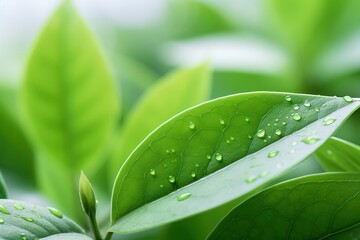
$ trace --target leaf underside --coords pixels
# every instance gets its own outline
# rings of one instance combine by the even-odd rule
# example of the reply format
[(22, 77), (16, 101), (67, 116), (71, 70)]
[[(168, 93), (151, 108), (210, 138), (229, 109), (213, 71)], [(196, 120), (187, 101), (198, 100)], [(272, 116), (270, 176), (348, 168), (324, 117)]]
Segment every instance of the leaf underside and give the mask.
[(84, 232), (78, 225), (68, 218), (62, 215), (62, 213), (55, 209), (42, 207), (29, 203), (13, 200), (0, 200), (0, 239), (15, 240), (23, 239), (32, 240), (49, 236), (61, 233), (82, 233)]
[(360, 174), (356, 173), (327, 173), (304, 177), (286, 182), (272, 187), (262, 192), (247, 200), (236, 208), (222, 220), (212, 233), (208, 239), (212, 240), (219, 239), (336, 239), (358, 239), (360, 232), (360, 196), (359, 192), (360, 178)]
[(72, 233), (61, 233), (63, 234), (58, 234), (43, 238), (40, 239), (43, 240), (65, 240), (63, 239), (70, 240), (91, 240), (93, 239), (87, 236), (82, 234)]
[[(253, 190), (297, 164), (312, 153), (329, 138), (348, 116), (360, 105), (359, 101), (347, 102), (341, 98), (281, 93), (271, 93), (262, 92), (233, 95), (205, 103), (185, 111), (166, 122), (146, 138), (136, 149), (121, 168), (114, 186), (112, 202), (112, 214), (113, 226), (111, 230), (118, 233), (134, 232), (158, 226), (202, 212), (235, 199)], [(259, 131), (264, 129), (264, 135)]]

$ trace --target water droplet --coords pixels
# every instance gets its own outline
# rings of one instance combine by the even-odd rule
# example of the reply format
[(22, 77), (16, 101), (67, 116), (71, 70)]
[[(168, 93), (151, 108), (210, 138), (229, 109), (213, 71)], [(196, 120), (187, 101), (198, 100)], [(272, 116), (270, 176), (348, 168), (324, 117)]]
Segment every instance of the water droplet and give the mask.
[(206, 156), (209, 161), (211, 159), (211, 155), (208, 155)]
[(280, 136), (282, 133), (280, 129), (276, 129), (275, 132), (276, 135)]
[(229, 145), (230, 141), (230, 140), (226, 140), (226, 141)]
[(28, 239), (26, 235), (27, 234), (22, 233), (20, 234), (21, 240), (27, 240)]
[(257, 138), (258, 137), (261, 138), (265, 137), (265, 133), (266, 134), (265, 130), (261, 129), (256, 133)]
[(264, 177), (268, 175), (268, 172), (266, 171), (262, 171), (264, 172), (261, 172), (259, 176), (262, 177)]
[(266, 139), (262, 141), (265, 143), (268, 141)]
[(251, 183), (255, 181), (256, 181), (257, 177), (253, 176), (249, 177), (246, 179), (247, 184), (248, 183)]
[(277, 122), (280, 120), (277, 118), (274, 120)]
[(197, 167), (199, 167), (199, 164), (194, 165)]
[(23, 210), (24, 208), (22, 205), (18, 204), (13, 204), (14, 208), (18, 210)]
[(347, 102), (353, 102), (353, 99), (349, 96), (344, 96), (343, 99)]
[(191, 130), (195, 129), (195, 123), (193, 122), (189, 122), (188, 126), (190, 130), (191, 128)]
[(222, 154), (220, 153), (216, 153), (215, 155), (215, 159), (219, 162), (221, 162), (223, 158)]
[(292, 142), (293, 147), (294, 146), (298, 143), (294, 141), (295, 142)]
[(291, 150), (290, 151), (291, 154), (295, 153), (295, 149), (293, 149)]
[(37, 218), (41, 219), (43, 217), (39, 214), (36, 214)]
[(194, 172), (192, 172), (191, 175), (191, 177), (195, 178), (196, 177), (196, 173)]
[(171, 175), (168, 177), (168, 181), (171, 183), (175, 183), (175, 177)]
[(245, 119), (245, 122), (250, 122), (250, 120), (247, 116)]
[(319, 141), (320, 140), (321, 140), (320, 138), (312, 136), (313, 137), (308, 137), (303, 139), (302, 142), (306, 144), (312, 144)]
[(315, 112), (320, 112), (320, 108), (318, 107), (316, 107), (315, 110)]
[(270, 135), (269, 134), (268, 139), (271, 139), (273, 137)]
[(162, 165), (166, 168), (167, 168), (167, 164)]
[(220, 124), (223, 125), (225, 124), (225, 121), (223, 119), (219, 119)]
[(311, 103), (307, 100), (304, 101), (304, 106), (306, 107), (310, 107), (311, 105)]
[(191, 197), (192, 194), (190, 193), (186, 193), (179, 195), (177, 198), (178, 201), (183, 201)]
[(20, 217), (26, 221), (30, 222), (34, 222), (34, 219), (30, 217)]
[(160, 188), (163, 188), (165, 186), (161, 185), (160, 184)]
[(3, 224), (4, 222), (4, 218), (2, 217), (0, 217), (0, 224)]
[(270, 151), (268, 154), (268, 158), (272, 158), (276, 157), (279, 153), (279, 151), (277, 150), (273, 150), (275, 151)]
[(282, 123), (283, 126), (287, 125), (287, 124), (284, 120)]
[(171, 152), (174, 153), (175, 153), (175, 149), (171, 149)]
[(150, 169), (149, 173), (151, 174), (149, 175), (155, 176), (156, 175), (156, 171), (154, 169)]
[(295, 113), (293, 117), (293, 119), (297, 121), (301, 120), (302, 116), (298, 113)]
[(337, 119), (333, 117), (328, 117), (323, 120), (323, 125), (325, 126), (333, 124)]
[(295, 110), (299, 110), (300, 107), (296, 104), (293, 106), (294, 111)]
[(230, 137), (230, 138), (232, 141), (236, 138), (233, 137)]
[(50, 213), (59, 218), (62, 218), (63, 216), (62, 212), (54, 208), (50, 207), (46, 208), (48, 209)]
[(252, 139), (252, 136), (250, 135), (247, 136), (249, 137), (247, 138)]
[(1, 213), (9, 215), (10, 213), (4, 206), (0, 205), (0, 211)]
[(267, 123), (267, 126), (271, 126), (271, 124), (269, 123)]
[(329, 155), (332, 155), (333, 154), (332, 150), (329, 149), (325, 152)]
[(289, 102), (293, 101), (291, 100), (293, 99), (289, 96), (285, 96), (285, 100)]
[(170, 153), (170, 150), (168, 149), (166, 149), (166, 153)]

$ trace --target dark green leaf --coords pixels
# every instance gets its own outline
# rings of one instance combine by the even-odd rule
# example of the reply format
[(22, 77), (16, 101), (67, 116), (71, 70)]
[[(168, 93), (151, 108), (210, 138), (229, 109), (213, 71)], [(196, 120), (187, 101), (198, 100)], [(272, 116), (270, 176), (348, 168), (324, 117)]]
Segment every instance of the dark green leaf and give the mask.
[(47, 208), (24, 202), (13, 200), (0, 200), (0, 239), (13, 240), (25, 239), (29, 240), (33, 240), (61, 233), (82, 233), (84, 232), (78, 225), (68, 218), (64, 216), (59, 210), (52, 208)]
[[(50, 19), (40, 35), (29, 58), (21, 88), (21, 107), (26, 129), (36, 148), (41, 164), (38, 163), (38, 174), (41, 179), (41, 185), (47, 185), (42, 189), (56, 203), (73, 216), (74, 210), (78, 208), (78, 201), (74, 201), (70, 198), (63, 199), (63, 195), (78, 198), (76, 183), (80, 170), (84, 169), (91, 175), (96, 171), (104, 158), (104, 152), (107, 148), (117, 120), (116, 115), (118, 108), (116, 90), (98, 45), (86, 25), (73, 8), (69, 0), (64, 2)], [(51, 189), (57, 185), (61, 185), (62, 191)], [(63, 180), (71, 185), (62, 184)]]
[(1, 173), (0, 174), (0, 199), (6, 199), (7, 197), (7, 191), (6, 184)]
[(330, 138), (326, 143), (317, 150), (315, 154), (318, 160), (323, 167), (326, 171), (335, 172), (360, 172), (360, 147), (356, 145), (346, 141), (336, 138)]
[(43, 240), (91, 240), (93, 239), (87, 236), (82, 234), (72, 233), (64, 233), (62, 234), (58, 234), (43, 238), (40, 239)]
[(282, 183), (274, 186), (262, 192), (247, 200), (236, 208), (228, 215), (226, 216), (210, 235), (209, 239), (254, 239), (258, 240), (265, 239), (357, 239), (360, 234), (360, 196), (359, 192), (360, 178), (360, 174), (356, 173), (328, 173), (323, 174), (308, 176)]
[(122, 167), (115, 182), (112, 199), (112, 216), (113, 224), (112, 231), (121, 233), (137, 231), (157, 226), (202, 212), (223, 204), (246, 194), (278, 176), (300, 162), (307, 157), (326, 141), (351, 113), (360, 106), (360, 100), (346, 101), (342, 98), (295, 94), (262, 92), (233, 95), (207, 102), (182, 112), (163, 124), (148, 136), (133, 152)]
[(188, 69), (178, 70), (166, 76), (155, 84), (141, 100), (130, 114), (125, 123), (118, 143), (116, 143), (116, 149), (112, 157), (112, 161), (110, 165), (111, 181), (112, 182), (121, 166), (129, 155), (142, 140), (152, 131), (162, 123), (179, 112), (207, 100), (210, 90), (211, 79), (208, 65), (204, 64), (194, 68)]

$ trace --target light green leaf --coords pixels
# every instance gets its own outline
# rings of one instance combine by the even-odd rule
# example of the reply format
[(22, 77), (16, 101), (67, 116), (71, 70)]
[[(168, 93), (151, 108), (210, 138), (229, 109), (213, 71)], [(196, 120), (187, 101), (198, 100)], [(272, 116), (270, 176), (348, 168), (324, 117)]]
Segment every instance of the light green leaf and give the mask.
[(112, 198), (112, 231), (119, 233), (129, 233), (158, 226), (208, 210), (251, 192), (296, 165), (312, 153), (334, 133), (348, 116), (360, 106), (360, 100), (346, 101), (342, 98), (282, 93), (256, 92), (229, 96), (207, 102), (182, 112), (163, 124), (148, 136), (133, 152), (122, 167), (115, 182)]
[(1, 173), (0, 174), (0, 199), (6, 199), (7, 197), (7, 191), (6, 184)]
[(116, 149), (112, 157), (110, 166), (111, 182), (112, 182), (121, 166), (129, 155), (142, 140), (152, 131), (162, 123), (177, 113), (206, 100), (209, 96), (211, 80), (208, 65), (205, 64), (191, 69), (178, 70), (166, 76), (155, 84), (140, 101), (127, 119), (124, 125), (119, 141), (116, 145)]
[(0, 200), (0, 239), (15, 240), (24, 239), (33, 240), (61, 233), (82, 233), (84, 232), (78, 225), (68, 218), (64, 216), (59, 210), (52, 208), (47, 208), (24, 202), (13, 200)]
[(64, 234), (60, 234), (49, 236), (50, 237), (41, 238), (41, 240), (65, 240), (63, 239), (70, 240), (91, 240), (93, 239), (87, 236), (82, 234), (72, 233), (62, 233)]
[(315, 154), (318, 160), (323, 167), (326, 171), (335, 172), (360, 172), (360, 147), (356, 145), (338, 138), (330, 138), (324, 145), (317, 150)]
[(103, 152), (109, 141), (109, 137), (112, 132), (116, 121), (117, 99), (115, 88), (101, 52), (93, 36), (86, 25), (73, 8), (70, 1), (65, 1), (52, 16), (41, 33), (36, 43), (28, 61), (21, 89), (21, 107), (26, 126), (30, 136), (39, 150), (51, 159), (68, 166), (71, 171), (78, 172), (82, 169), (94, 172), (99, 165)]
[[(84, 169), (91, 175), (96, 171), (104, 158), (104, 152), (107, 148), (117, 120), (117, 101), (116, 88), (112, 80), (98, 45), (86, 25), (73, 8), (69, 0), (64, 2), (50, 19), (40, 35), (29, 58), (21, 88), (21, 108), (26, 129), (35, 146), (39, 156), (37, 173), (41, 181), (42, 190), (56, 203), (73, 217), (75, 216), (74, 212), (79, 206), (78, 201), (74, 201), (70, 198), (63, 199), (63, 196), (71, 196), (76, 200), (78, 196), (76, 184), (80, 170)], [(64, 191), (57, 189), (51, 190), (52, 186), (58, 186)], [(71, 184), (66, 186), (63, 181)]]
[(258, 240), (265, 239), (356, 239), (360, 233), (359, 221), (360, 223), (360, 197), (359, 192), (360, 174), (356, 173), (328, 173), (303, 177), (276, 185), (258, 194), (241, 204), (225, 217), (212, 233), (208, 239), (254, 239)]

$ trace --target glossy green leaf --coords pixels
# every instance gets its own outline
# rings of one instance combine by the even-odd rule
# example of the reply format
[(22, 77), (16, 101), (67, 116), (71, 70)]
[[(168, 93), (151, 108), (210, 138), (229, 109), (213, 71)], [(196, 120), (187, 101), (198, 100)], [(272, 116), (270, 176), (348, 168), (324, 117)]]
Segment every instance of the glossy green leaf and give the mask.
[(360, 172), (360, 147), (356, 145), (338, 138), (330, 138), (324, 145), (317, 150), (315, 155), (322, 166), (326, 171), (335, 172)]
[(93, 239), (87, 236), (82, 234), (72, 233), (61, 233), (63, 234), (58, 234), (43, 238), (40, 239), (43, 240), (65, 240), (63, 239), (70, 240), (91, 240)]
[(360, 100), (346, 101), (342, 98), (282, 93), (256, 92), (229, 96), (207, 102), (182, 112), (163, 124), (148, 136), (133, 152), (122, 167), (115, 182), (112, 199), (112, 231), (120, 233), (132, 232), (154, 227), (208, 210), (244, 195), (278, 176), (300, 162), (312, 153), (334, 133), (348, 116), (360, 106)]
[(0, 199), (6, 199), (7, 197), (7, 191), (6, 184), (1, 173), (0, 174)]
[(76, 12), (69, 1), (65, 1), (49, 20), (39, 37), (34, 47), (27, 64), (21, 89), (21, 107), (27, 129), (38, 150), (51, 159), (68, 166), (70, 170), (77, 172), (81, 169), (93, 171), (98, 167), (116, 122), (117, 100), (115, 85), (112, 80), (99, 47), (86, 25)]
[(142, 140), (152, 131), (162, 123), (177, 113), (206, 100), (209, 96), (211, 80), (208, 65), (205, 64), (191, 69), (178, 70), (166, 76), (155, 84), (139, 102), (124, 124), (119, 141), (116, 145), (116, 149), (110, 165), (111, 181), (112, 182), (121, 166), (129, 155)]
[(29, 240), (33, 240), (61, 233), (82, 233), (84, 232), (78, 225), (68, 218), (64, 216), (59, 210), (50, 207), (46, 208), (29, 203), (13, 200), (0, 200), (0, 239), (15, 240), (24, 239)]
[(360, 197), (359, 192), (360, 174), (356, 173), (328, 173), (303, 177), (276, 185), (262, 192), (247, 200), (236, 208), (228, 215), (224, 218), (211, 234), (208, 239), (254, 239), (258, 240), (265, 239), (357, 239), (360, 233)]

